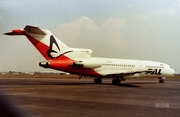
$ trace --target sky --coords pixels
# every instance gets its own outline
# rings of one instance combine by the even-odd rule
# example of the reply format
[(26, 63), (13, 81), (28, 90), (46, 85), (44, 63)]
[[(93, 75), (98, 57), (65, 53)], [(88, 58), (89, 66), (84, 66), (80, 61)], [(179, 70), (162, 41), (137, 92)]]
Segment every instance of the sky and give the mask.
[(9, 37), (2, 34), (6, 32), (9, 32), (13, 29), (22, 29), (27, 25), (37, 26), (43, 29), (51, 30), (53, 34), (70, 47), (93, 49), (93, 56), (97, 57), (120, 58), (127, 59), (150, 60), (163, 62), (168, 64), (176, 70), (176, 73), (180, 73), (180, 52), (179, 54), (180, 46), (180, 0), (29, 0), (4, 0), (0, 2), (0, 71), (21, 71), (23, 72), (46, 71), (46, 69), (39, 67), (38, 63), (45, 60), (41, 55), (26, 38), (23, 36)]

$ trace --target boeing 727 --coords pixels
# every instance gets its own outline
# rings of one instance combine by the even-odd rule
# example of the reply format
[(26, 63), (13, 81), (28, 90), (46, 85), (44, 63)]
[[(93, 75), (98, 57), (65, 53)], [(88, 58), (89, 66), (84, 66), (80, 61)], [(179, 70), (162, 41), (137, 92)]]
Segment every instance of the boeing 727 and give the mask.
[(95, 78), (94, 81), (95, 84), (101, 84), (102, 82), (102, 78), (112, 78), (112, 84), (121, 84), (121, 80), (122, 81), (128, 78), (139, 77), (155, 77), (159, 78), (159, 83), (164, 83), (164, 81), (165, 77), (173, 75), (175, 72), (173, 68), (172, 68), (167, 64), (160, 62), (150, 61), (140, 60), (120, 59), (108, 58), (92, 57), (92, 55), (93, 51), (91, 49), (71, 48), (69, 47), (58, 39), (48, 30), (44, 30), (39, 28), (40, 27), (31, 26), (27, 25), (24, 29), (20, 29), (12, 30), (12, 32), (4, 33), (6, 35), (22, 35), (26, 36), (29, 40), (36, 48), (42, 55), (46, 60), (46, 61), (39, 62), (39, 66), (43, 67), (44, 68), (49, 68), (66, 72), (79, 75), (80, 77), (83, 76), (87, 76)]

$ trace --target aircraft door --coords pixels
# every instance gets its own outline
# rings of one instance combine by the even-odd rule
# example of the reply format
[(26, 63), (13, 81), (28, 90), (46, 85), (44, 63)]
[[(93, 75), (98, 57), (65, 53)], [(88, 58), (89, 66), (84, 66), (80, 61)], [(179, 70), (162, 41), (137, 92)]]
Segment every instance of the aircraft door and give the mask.
[(138, 62), (139, 71), (143, 70), (143, 66), (141, 62)]

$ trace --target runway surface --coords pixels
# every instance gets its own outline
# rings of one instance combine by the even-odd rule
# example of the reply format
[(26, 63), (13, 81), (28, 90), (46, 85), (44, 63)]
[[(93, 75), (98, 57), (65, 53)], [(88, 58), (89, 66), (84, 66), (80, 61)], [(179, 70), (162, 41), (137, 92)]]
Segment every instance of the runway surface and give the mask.
[(138, 79), (123, 81), (121, 86), (116, 86), (111, 84), (111, 79), (104, 79), (102, 84), (94, 84), (92, 79), (88, 78), (80, 79), (71, 78), (71, 75), (67, 78), (54, 78), (48, 77), (44, 78), (36, 77), (5, 77), (0, 77), (0, 88), (3, 93), (2, 96), (7, 96), (14, 103), (11, 103), (13, 106), (23, 110), (27, 113), (34, 117), (180, 117), (180, 79), (174, 78), (166, 80), (164, 84), (159, 84), (157, 79)]

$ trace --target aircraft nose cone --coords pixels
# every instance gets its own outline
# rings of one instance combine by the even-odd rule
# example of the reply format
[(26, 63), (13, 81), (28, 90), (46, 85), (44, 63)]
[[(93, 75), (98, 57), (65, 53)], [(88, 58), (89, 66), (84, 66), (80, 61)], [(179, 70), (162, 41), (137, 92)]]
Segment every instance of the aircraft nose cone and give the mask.
[(173, 76), (175, 73), (175, 71), (172, 67), (172, 69), (171, 71)]

